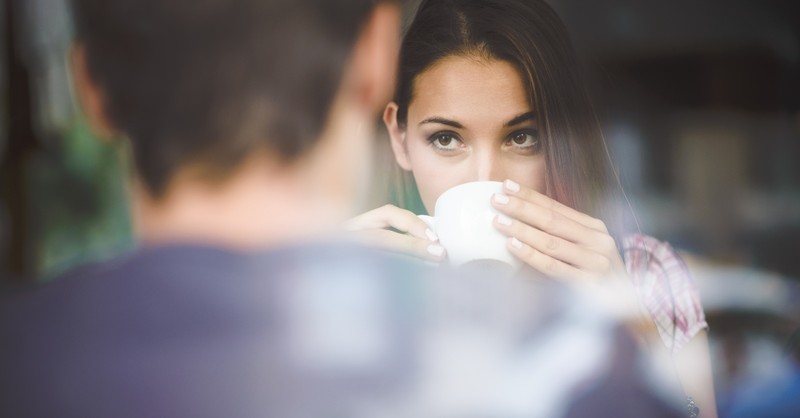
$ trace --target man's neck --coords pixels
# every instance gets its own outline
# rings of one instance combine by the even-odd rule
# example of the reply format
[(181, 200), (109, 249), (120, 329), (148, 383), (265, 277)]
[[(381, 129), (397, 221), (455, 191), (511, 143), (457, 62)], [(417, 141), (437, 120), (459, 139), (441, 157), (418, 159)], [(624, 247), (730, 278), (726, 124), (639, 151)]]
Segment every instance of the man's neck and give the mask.
[(155, 199), (137, 183), (133, 186), (132, 197), (134, 228), (143, 245), (177, 244), (203, 244), (245, 250), (296, 244), (318, 238), (330, 230), (331, 221), (304, 189), (302, 180), (294, 171), (261, 161), (251, 161), (218, 186), (189, 175), (176, 175), (162, 198)]

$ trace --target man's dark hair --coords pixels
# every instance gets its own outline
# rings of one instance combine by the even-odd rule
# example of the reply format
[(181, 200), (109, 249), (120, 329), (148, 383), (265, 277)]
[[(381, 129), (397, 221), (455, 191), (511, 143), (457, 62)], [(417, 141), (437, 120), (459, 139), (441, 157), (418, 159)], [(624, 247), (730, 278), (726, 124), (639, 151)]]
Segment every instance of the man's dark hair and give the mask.
[(225, 176), (252, 151), (273, 150), (286, 160), (294, 159), (314, 144), (324, 126), (330, 106), (342, 79), (344, 66), (359, 33), (374, 7), (375, 0), (72, 0), (78, 41), (86, 48), (89, 76), (102, 90), (110, 122), (131, 141), (137, 171), (153, 195), (161, 196), (177, 168), (187, 164), (199, 164), (212, 175)]

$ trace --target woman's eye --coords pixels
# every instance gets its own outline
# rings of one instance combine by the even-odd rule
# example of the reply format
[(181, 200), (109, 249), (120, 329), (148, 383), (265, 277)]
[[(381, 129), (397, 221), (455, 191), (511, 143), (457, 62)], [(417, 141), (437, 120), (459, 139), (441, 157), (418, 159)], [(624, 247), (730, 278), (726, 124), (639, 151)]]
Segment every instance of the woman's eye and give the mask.
[(518, 148), (538, 150), (539, 144), (538, 133), (534, 131), (526, 131), (524, 132), (517, 132), (511, 135), (508, 140), (508, 144)]
[(434, 147), (440, 150), (450, 151), (455, 150), (459, 148), (461, 142), (455, 135), (448, 133), (441, 133), (431, 137), (430, 142)]

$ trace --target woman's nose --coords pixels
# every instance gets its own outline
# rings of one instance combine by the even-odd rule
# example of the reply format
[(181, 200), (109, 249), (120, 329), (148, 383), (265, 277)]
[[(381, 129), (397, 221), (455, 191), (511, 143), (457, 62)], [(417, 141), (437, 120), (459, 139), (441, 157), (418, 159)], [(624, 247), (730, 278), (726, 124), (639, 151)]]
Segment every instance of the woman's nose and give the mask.
[(477, 176), (476, 181), (502, 181), (506, 179), (505, 171), (503, 165), (503, 161), (497, 153), (493, 152), (484, 152), (476, 155), (476, 172)]

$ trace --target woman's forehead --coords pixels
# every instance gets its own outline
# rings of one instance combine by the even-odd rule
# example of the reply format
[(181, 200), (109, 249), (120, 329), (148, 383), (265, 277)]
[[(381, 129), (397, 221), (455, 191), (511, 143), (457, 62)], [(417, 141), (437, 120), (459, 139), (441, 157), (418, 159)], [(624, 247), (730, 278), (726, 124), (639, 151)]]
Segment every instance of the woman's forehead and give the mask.
[(532, 111), (524, 83), (515, 66), (505, 61), (480, 59), (472, 57), (454, 56), (441, 60), (417, 76), (414, 83), (414, 95), (409, 107), (409, 123), (433, 116), (469, 121), (505, 122), (521, 114)]

